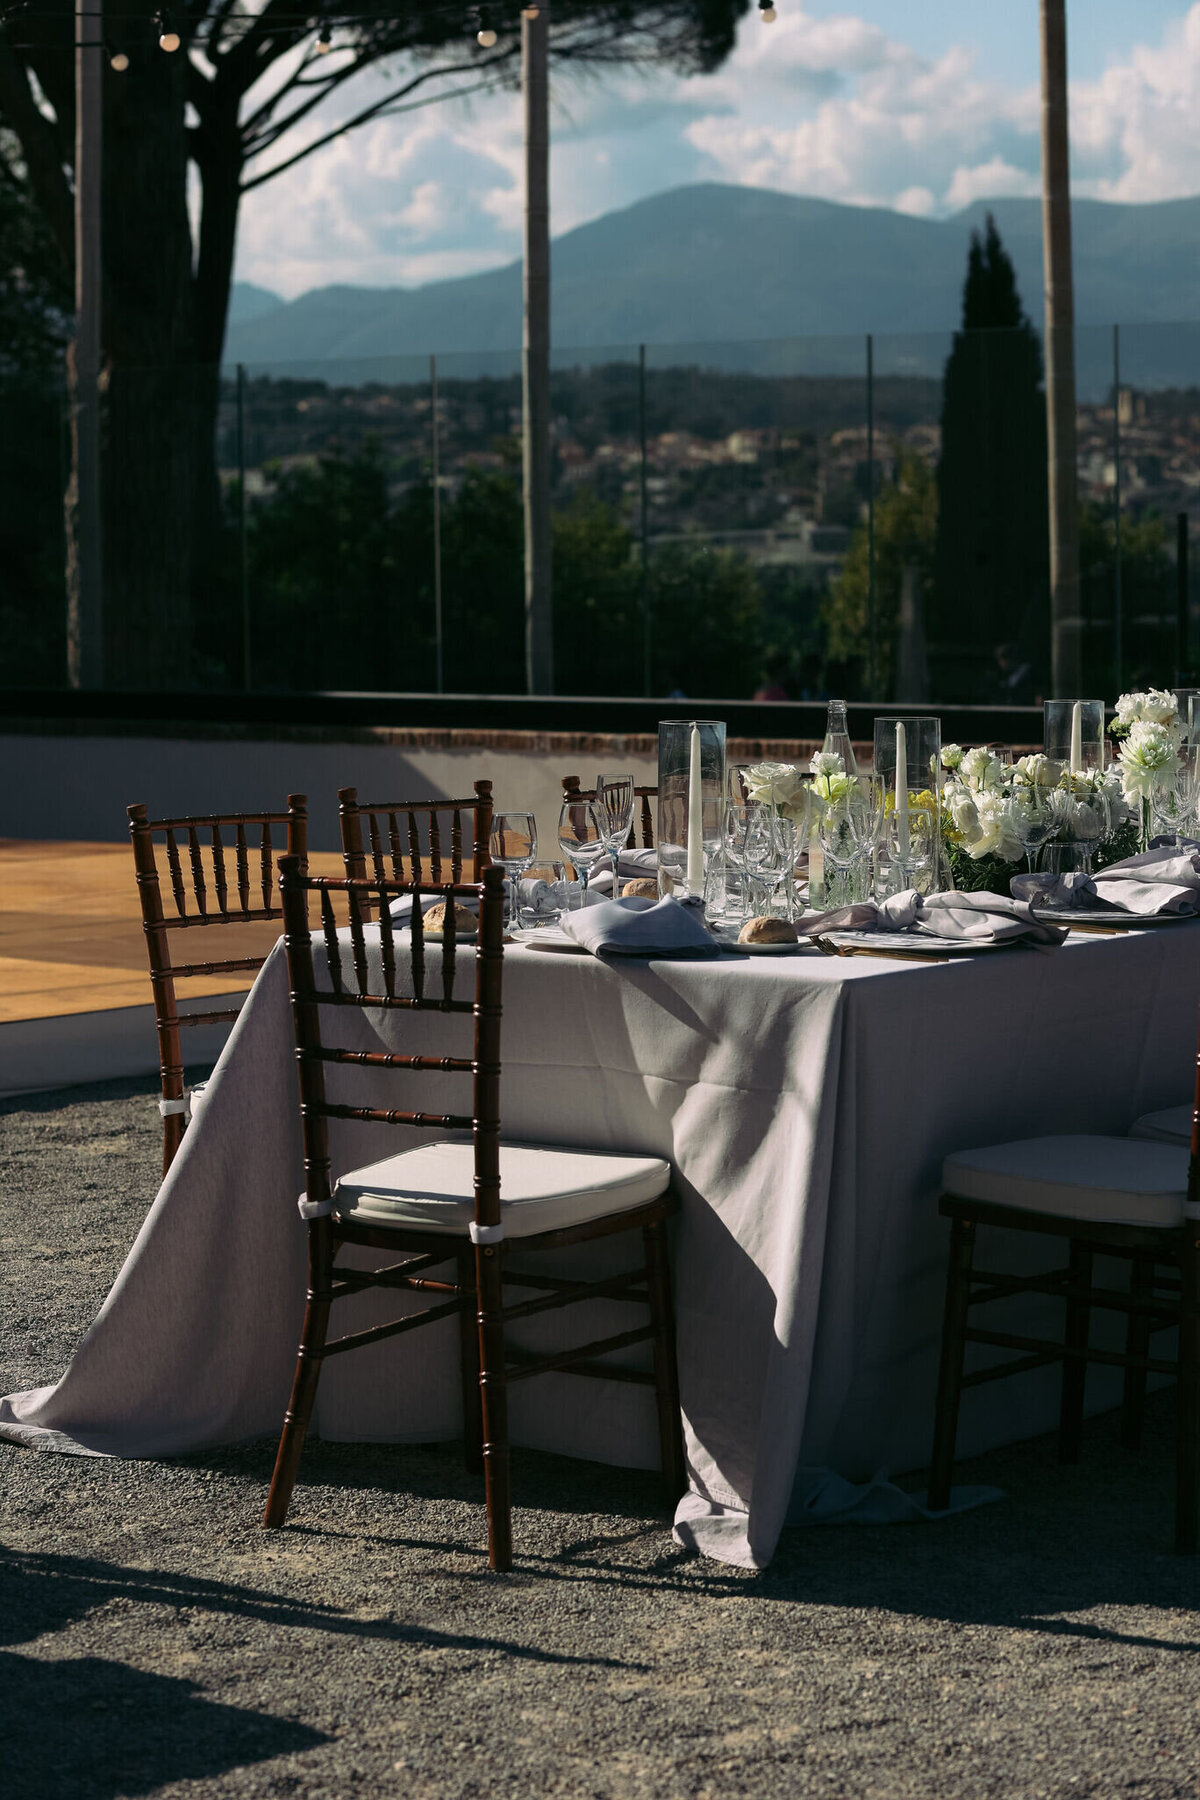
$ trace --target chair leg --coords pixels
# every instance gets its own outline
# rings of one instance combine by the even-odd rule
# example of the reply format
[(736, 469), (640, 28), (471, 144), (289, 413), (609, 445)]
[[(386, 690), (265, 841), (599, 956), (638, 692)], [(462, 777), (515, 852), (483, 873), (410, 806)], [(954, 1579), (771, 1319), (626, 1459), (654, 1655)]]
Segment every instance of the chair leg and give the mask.
[(1083, 1355), (1089, 1344), (1091, 1307), (1087, 1293), (1092, 1283), (1093, 1253), (1088, 1246), (1075, 1240), (1070, 1240), (1068, 1286), (1076, 1293), (1083, 1292), (1083, 1298), (1067, 1298), (1064, 1348), (1079, 1354), (1065, 1356), (1063, 1361), (1059, 1433), (1059, 1461), (1065, 1463), (1077, 1463), (1080, 1455), (1087, 1365)]
[(181, 1114), (168, 1114), (163, 1119), (164, 1140), (163, 1145), (163, 1175), (164, 1179), (169, 1171), (182, 1141), (186, 1121)]
[(1200, 1221), (1188, 1220), (1184, 1226), (1181, 1256), (1181, 1292), (1177, 1392), (1175, 1549), (1180, 1555), (1197, 1553), (1197, 1508), (1200, 1497), (1200, 1422), (1197, 1415), (1200, 1404)]
[(494, 1571), (507, 1572), (512, 1565), (510, 1461), (500, 1259), (496, 1245), (476, 1246), (476, 1289), (478, 1300), (480, 1378), (483, 1427), (482, 1447), (488, 1527), (489, 1565)]
[(310, 1224), (309, 1247), (310, 1272), (308, 1297), (294, 1380), (262, 1521), (263, 1527), (279, 1529), (285, 1521), (317, 1390), (328, 1327), (334, 1254), (332, 1230), (328, 1217)]
[[(1124, 1375), (1120, 1441), (1123, 1448), (1136, 1451), (1141, 1443), (1147, 1382), (1146, 1368), (1127, 1367)], [(1132, 1302), (1145, 1304), (1152, 1299), (1154, 1290), (1154, 1261), (1150, 1258), (1136, 1257), (1131, 1264), (1129, 1293)], [(1151, 1331), (1149, 1317), (1131, 1312), (1128, 1317), (1125, 1348), (1128, 1358), (1144, 1360), (1149, 1355)]]
[(965, 1336), (970, 1296), (970, 1283), (976, 1228), (973, 1221), (957, 1217), (953, 1218), (935, 1416), (935, 1425), (927, 1503), (931, 1511), (944, 1511), (949, 1505), (965, 1348)]
[(665, 1224), (661, 1221), (644, 1228), (643, 1237), (648, 1273), (648, 1295), (654, 1335), (654, 1363), (661, 1466), (671, 1512), (688, 1485), (682, 1433), (673, 1306)]
[(473, 1250), (459, 1251), (457, 1261), (459, 1285), (472, 1296), (459, 1315), (461, 1384), (462, 1392), (465, 1464), (469, 1473), (483, 1474), (483, 1429), (481, 1405), (478, 1300), (475, 1290), (475, 1260)]

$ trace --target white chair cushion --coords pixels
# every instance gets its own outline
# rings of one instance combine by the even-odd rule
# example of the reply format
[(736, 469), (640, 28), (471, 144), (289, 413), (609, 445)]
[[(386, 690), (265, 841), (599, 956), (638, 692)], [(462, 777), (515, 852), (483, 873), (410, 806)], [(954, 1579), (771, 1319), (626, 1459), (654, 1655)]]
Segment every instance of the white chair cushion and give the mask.
[(1188, 1104), (1144, 1115), (1137, 1120), (1131, 1129), (1130, 1136), (1136, 1139), (1156, 1141), (1190, 1148), (1193, 1110), (1192, 1105)]
[(1030, 1139), (958, 1153), (945, 1160), (942, 1186), (950, 1195), (1067, 1218), (1144, 1227), (1173, 1227), (1183, 1221), (1189, 1162), (1189, 1152), (1170, 1145), (1126, 1138), (1074, 1135)]
[[(502, 1222), (509, 1239), (571, 1226), (639, 1207), (659, 1197), (669, 1185), (669, 1164), (655, 1157), (566, 1149), (552, 1146), (501, 1143), (500, 1154)], [(473, 1218), (474, 1151), (470, 1140), (445, 1139), (352, 1171), (337, 1182), (334, 1192), (334, 1211), (359, 1222), (408, 1226), (428, 1231), (466, 1235)]]

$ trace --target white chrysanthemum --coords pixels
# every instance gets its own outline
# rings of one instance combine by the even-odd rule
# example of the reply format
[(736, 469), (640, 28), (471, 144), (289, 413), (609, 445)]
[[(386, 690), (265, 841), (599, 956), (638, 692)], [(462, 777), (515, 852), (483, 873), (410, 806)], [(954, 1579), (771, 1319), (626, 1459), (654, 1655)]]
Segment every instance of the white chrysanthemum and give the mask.
[(957, 771), (963, 762), (964, 752), (960, 745), (952, 743), (943, 747), (941, 751), (941, 760), (943, 767), (950, 771)]
[(959, 771), (962, 779), (972, 789), (978, 791), (989, 791), (999, 789), (1004, 779), (1004, 768), (998, 758), (984, 746), (970, 749), (962, 758)]
[(1147, 799), (1172, 783), (1178, 767), (1178, 752), (1175, 734), (1166, 723), (1142, 719), (1133, 721), (1121, 748), (1120, 761), (1122, 787), (1126, 799), (1131, 801)]

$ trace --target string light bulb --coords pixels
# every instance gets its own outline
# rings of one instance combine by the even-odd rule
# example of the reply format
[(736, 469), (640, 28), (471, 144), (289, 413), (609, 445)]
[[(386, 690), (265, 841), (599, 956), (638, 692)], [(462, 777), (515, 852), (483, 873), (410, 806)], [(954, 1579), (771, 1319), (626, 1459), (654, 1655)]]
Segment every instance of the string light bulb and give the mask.
[(110, 66), (113, 71), (119, 73), (126, 72), (130, 65), (130, 59), (127, 53), (121, 50), (117, 50), (110, 55)]
[(763, 24), (775, 23), (777, 17), (777, 10), (770, 0), (759, 0), (760, 17)]
[(535, 4), (525, 6), (522, 11), (522, 16), (529, 20), (535, 20), (539, 15), (539, 7)]
[(181, 43), (181, 39), (178, 33), (172, 27), (169, 20), (165, 14), (160, 14), (158, 20), (160, 33), (158, 41), (160, 49), (167, 53), (173, 53), (179, 50)]
[(320, 29), (316, 44), (317, 53), (323, 55), (330, 53), (332, 48), (331, 26), (323, 25)]
[(485, 10), (481, 10), (479, 16), (479, 28), (476, 35), (478, 44), (481, 48), (490, 49), (497, 43), (497, 33), (493, 27), (489, 15)]

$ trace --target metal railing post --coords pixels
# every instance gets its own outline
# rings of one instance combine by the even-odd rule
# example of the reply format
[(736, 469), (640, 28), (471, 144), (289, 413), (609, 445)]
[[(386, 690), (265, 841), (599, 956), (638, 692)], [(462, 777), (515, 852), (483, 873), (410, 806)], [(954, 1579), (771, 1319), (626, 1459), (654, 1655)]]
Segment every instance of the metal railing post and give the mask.
[(436, 356), (430, 355), (432, 443), (432, 486), (436, 682), (436, 690), (440, 695), (444, 690), (444, 660), (440, 485), (440, 444)]
[(1115, 678), (1116, 691), (1120, 693), (1123, 686), (1123, 598), (1122, 575), (1121, 494), (1120, 387), (1120, 345), (1119, 324), (1113, 324), (1113, 404), (1114, 426), (1114, 644)]
[(648, 698), (652, 692), (652, 631), (648, 571), (648, 515), (646, 389), (646, 349), (643, 343), (639, 348), (639, 375), (638, 390), (640, 458), (640, 593), (643, 634), (643, 690)]
[(245, 440), (245, 368), (240, 362), (236, 369), (236, 417), (237, 459), (239, 482), (239, 512), (241, 637), (243, 688), (249, 692), (252, 687), (252, 661), (248, 532), (247, 474)]
[(868, 581), (867, 608), (868, 646), (868, 699), (876, 699), (877, 642), (876, 637), (876, 591), (874, 444), (873, 342), (873, 334), (867, 333), (866, 341), (867, 437)]

